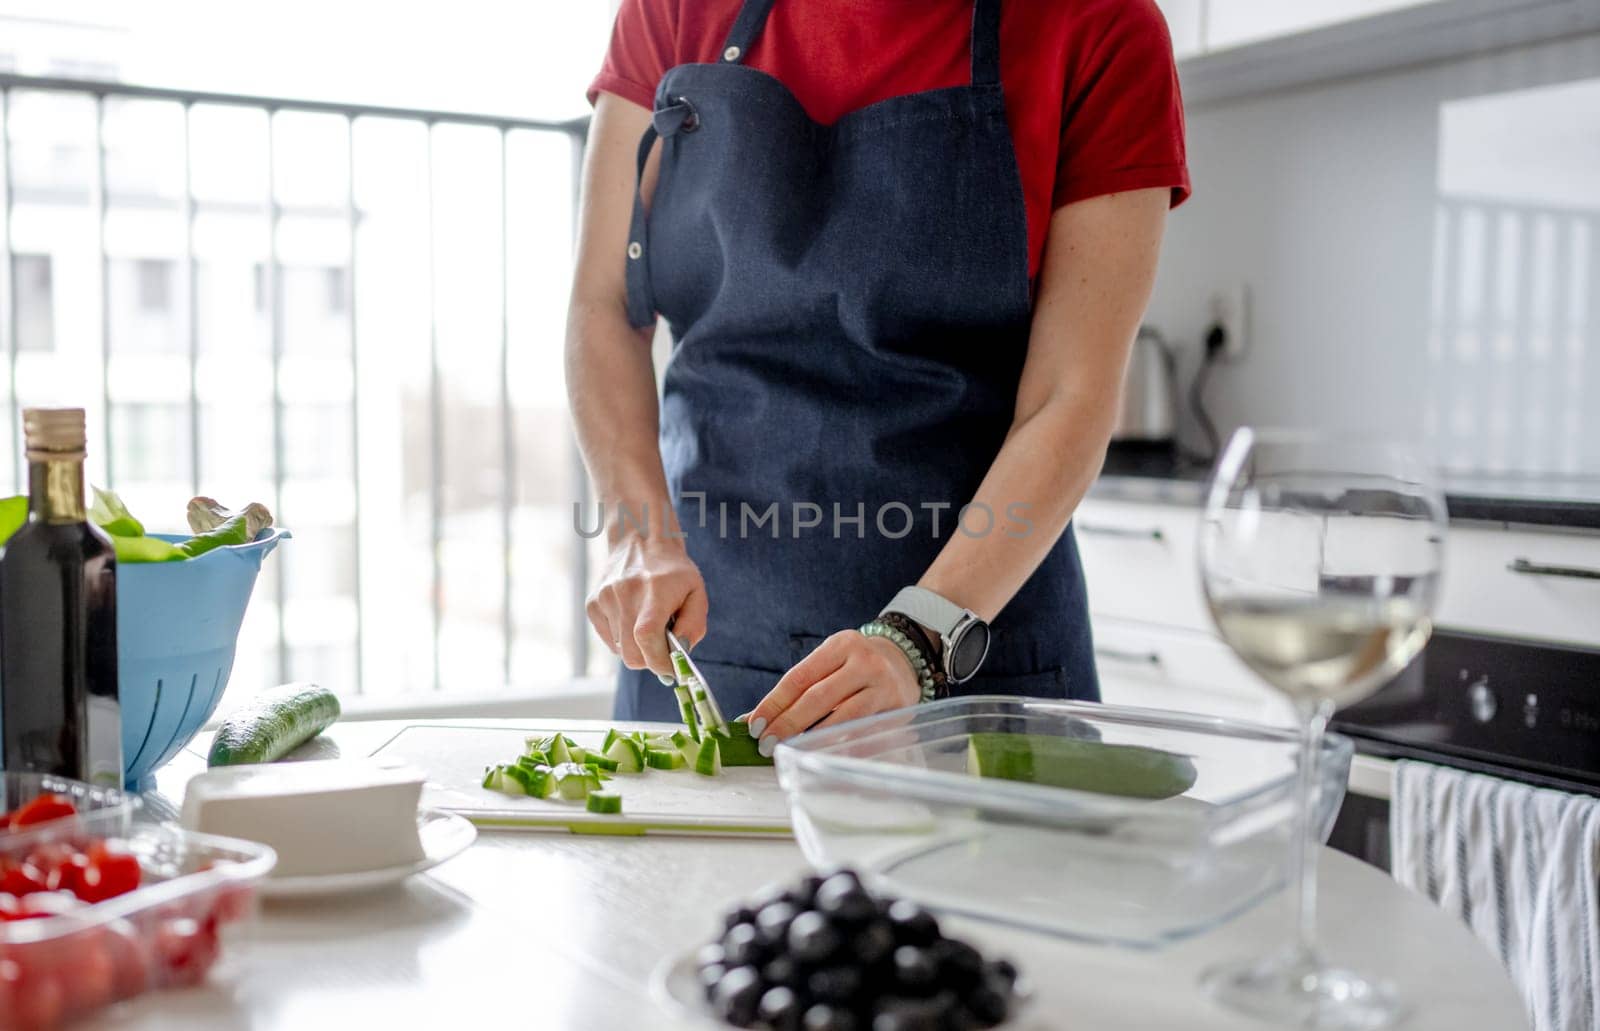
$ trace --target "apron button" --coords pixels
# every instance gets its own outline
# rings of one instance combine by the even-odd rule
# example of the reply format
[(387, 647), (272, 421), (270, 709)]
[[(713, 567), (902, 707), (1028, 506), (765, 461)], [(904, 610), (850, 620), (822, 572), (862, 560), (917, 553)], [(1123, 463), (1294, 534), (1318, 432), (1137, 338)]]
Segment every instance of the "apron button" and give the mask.
[(627, 248), (627, 254), (630, 259), (637, 259), (641, 257), (642, 253), (642, 247), (638, 241), (631, 241)]
[(742, 49), (737, 44), (726, 48), (723, 54), (724, 61), (733, 62), (738, 60), (742, 53)]

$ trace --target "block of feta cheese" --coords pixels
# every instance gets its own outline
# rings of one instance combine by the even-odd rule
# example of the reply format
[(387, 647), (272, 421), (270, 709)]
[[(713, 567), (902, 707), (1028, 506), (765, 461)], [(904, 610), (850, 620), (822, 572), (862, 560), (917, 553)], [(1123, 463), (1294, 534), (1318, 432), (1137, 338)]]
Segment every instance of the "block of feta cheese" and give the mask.
[(182, 823), (188, 829), (263, 843), (276, 850), (278, 858), (272, 877), (296, 877), (362, 872), (417, 862), (425, 858), (416, 819), (424, 776), (414, 768), (366, 760), (344, 759), (220, 767), (205, 772), (189, 782), (183, 804)]

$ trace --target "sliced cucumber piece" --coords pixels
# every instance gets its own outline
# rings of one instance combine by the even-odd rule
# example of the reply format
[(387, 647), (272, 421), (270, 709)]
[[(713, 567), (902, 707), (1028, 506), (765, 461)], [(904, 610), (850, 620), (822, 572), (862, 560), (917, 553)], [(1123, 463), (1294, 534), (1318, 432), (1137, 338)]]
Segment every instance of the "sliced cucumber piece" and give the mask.
[(720, 774), (722, 770), (722, 763), (720, 757), (720, 739), (711, 735), (699, 744), (697, 753), (693, 766), (696, 773), (708, 776), (715, 776)]
[(774, 759), (760, 754), (758, 740), (750, 734), (747, 723), (740, 721), (729, 722), (727, 736), (720, 739), (720, 755), (723, 766), (774, 766)]
[(554, 768), (552, 772), (557, 792), (562, 798), (569, 800), (581, 800), (587, 797), (588, 793), (599, 786), (599, 777), (590, 769), (575, 763), (564, 763)]
[(685, 768), (687, 761), (683, 753), (675, 747), (664, 749), (649, 748), (645, 753), (645, 762), (650, 769), (677, 770)]
[(645, 749), (642, 744), (628, 737), (618, 737), (606, 751), (606, 755), (616, 763), (614, 770), (626, 773), (637, 773), (643, 769), (645, 764)]
[(614, 728), (609, 728), (602, 743), (600, 751), (603, 753), (608, 753), (615, 742), (621, 737), (626, 736)]
[(1195, 767), (1190, 757), (1143, 746), (1123, 745), (1045, 735), (978, 732), (970, 735), (967, 757), (967, 772), (980, 777), (998, 778), (1112, 795), (1150, 799), (1168, 798), (1186, 792), (1198, 779)]
[(620, 814), (622, 810), (622, 799), (619, 793), (611, 791), (591, 791), (588, 795), (586, 801), (586, 809), (590, 812), (605, 814)]
[(581, 762), (586, 765), (608, 772), (617, 770), (619, 765), (618, 761), (602, 754), (596, 752), (586, 753)]
[(552, 766), (556, 766), (573, 761), (569, 748), (566, 742), (561, 736), (557, 735), (549, 740), (548, 745), (544, 751)]

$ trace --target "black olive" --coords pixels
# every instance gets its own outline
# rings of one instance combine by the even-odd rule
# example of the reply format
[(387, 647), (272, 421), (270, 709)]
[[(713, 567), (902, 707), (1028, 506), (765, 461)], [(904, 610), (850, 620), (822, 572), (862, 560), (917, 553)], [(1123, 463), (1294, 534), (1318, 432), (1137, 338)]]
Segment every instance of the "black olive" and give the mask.
[(932, 990), (938, 978), (938, 968), (931, 951), (904, 944), (894, 950), (893, 963), (896, 982), (910, 994), (922, 994)]
[(855, 1017), (849, 1010), (824, 1003), (818, 1003), (809, 1007), (804, 1014), (802, 1026), (806, 1031), (855, 1031), (857, 1024)]
[(796, 907), (788, 902), (781, 901), (771, 903), (759, 911), (756, 918), (756, 925), (759, 938), (765, 946), (778, 946), (785, 940), (790, 924), (798, 913)]
[(823, 914), (815, 911), (807, 911), (796, 917), (790, 925), (788, 932), (788, 945), (792, 956), (796, 961), (804, 963), (817, 963), (825, 961), (837, 951), (842, 943), (840, 934)]
[(870, 922), (854, 935), (849, 946), (852, 957), (861, 964), (870, 966), (887, 958), (895, 946), (894, 933), (886, 921), (879, 919)]
[(719, 963), (699, 968), (697, 976), (707, 998), (711, 997), (713, 990), (726, 972), (727, 968)]
[(790, 988), (782, 986), (768, 988), (760, 999), (757, 1012), (758, 1018), (774, 1031), (796, 1031), (800, 1026), (802, 1010), (800, 1000)]
[(993, 961), (988, 967), (989, 972), (1003, 979), (1007, 984), (1014, 985), (1018, 978), (1019, 972), (1015, 965), (1009, 960), (1003, 958)]
[(730, 929), (741, 923), (749, 923), (755, 920), (755, 911), (744, 905), (730, 910), (724, 915), (724, 930)]
[(1009, 1014), (1010, 1004), (1009, 991), (990, 979), (967, 994), (963, 1004), (984, 1027), (996, 1025), (1004, 1021)]
[(806, 979), (807, 988), (814, 999), (821, 1002), (847, 1004), (860, 993), (863, 980), (861, 970), (856, 966), (837, 965), (816, 969)]
[(981, 953), (965, 942), (954, 939), (943, 939), (930, 947), (939, 967), (940, 979), (952, 988), (963, 989), (976, 983), (984, 973), (985, 966)]
[(789, 894), (798, 897), (795, 903), (799, 908), (810, 908), (814, 900), (816, 892), (825, 879), (822, 875), (808, 875), (800, 881)]
[(941, 1027), (943, 1031), (975, 1031), (991, 1026), (979, 1020), (963, 1005), (957, 1004), (950, 1007), (943, 1015)]
[(877, 904), (861, 885), (853, 873), (839, 873), (829, 878), (817, 889), (815, 905), (818, 910), (843, 921), (853, 922), (866, 920), (877, 914)]
[(755, 1021), (762, 990), (760, 975), (752, 966), (741, 966), (726, 972), (713, 990), (711, 1001), (716, 1013), (725, 1021), (738, 1027), (747, 1027)]
[(704, 946), (696, 953), (696, 964), (698, 968), (724, 964), (726, 959), (725, 952), (721, 945), (716, 943), (711, 943)]
[(939, 925), (935, 917), (914, 903), (907, 900), (898, 900), (889, 907), (886, 915), (895, 931), (897, 941), (905, 945), (928, 945), (940, 937)]
[(765, 959), (765, 950), (760, 941), (757, 928), (753, 924), (744, 923), (735, 926), (727, 931), (722, 940), (726, 963), (731, 966), (741, 966), (759, 963)]
[(762, 975), (765, 982), (770, 985), (794, 988), (802, 983), (804, 975), (799, 965), (788, 955), (780, 954), (769, 961), (762, 969)]
[(933, 1005), (933, 1000), (890, 998), (880, 1001), (872, 1025), (872, 1031), (942, 1031), (940, 1014)]

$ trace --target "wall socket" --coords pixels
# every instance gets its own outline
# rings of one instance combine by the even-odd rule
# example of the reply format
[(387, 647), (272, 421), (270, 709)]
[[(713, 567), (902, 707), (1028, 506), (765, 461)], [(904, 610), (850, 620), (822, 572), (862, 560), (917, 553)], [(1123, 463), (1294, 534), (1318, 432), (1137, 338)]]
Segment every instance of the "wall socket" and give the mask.
[(1250, 302), (1249, 287), (1242, 282), (1232, 286), (1212, 291), (1209, 300), (1209, 324), (1221, 325), (1225, 334), (1225, 342), (1221, 355), (1224, 360), (1238, 361), (1245, 356), (1249, 348)]

